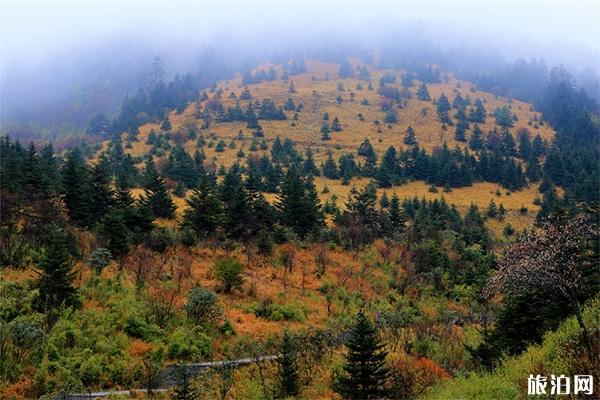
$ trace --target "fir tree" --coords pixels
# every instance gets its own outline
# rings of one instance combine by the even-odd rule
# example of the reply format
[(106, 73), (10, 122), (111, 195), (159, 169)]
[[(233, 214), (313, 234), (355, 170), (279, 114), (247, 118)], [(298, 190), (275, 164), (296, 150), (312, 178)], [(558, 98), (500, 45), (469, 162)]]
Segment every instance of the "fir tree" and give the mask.
[(417, 141), (415, 133), (412, 127), (410, 125), (407, 129), (405, 136), (403, 140), (404, 144), (410, 145), (411, 146), (417, 144)]
[(342, 128), (338, 117), (336, 116), (335, 116), (332, 122), (331, 127), (331, 131), (338, 132), (342, 131)]
[(215, 232), (219, 225), (221, 214), (221, 204), (215, 189), (214, 185), (208, 177), (202, 177), (199, 186), (192, 191), (190, 198), (186, 200), (187, 206), (183, 216), (183, 225), (191, 228), (200, 236), (211, 234)]
[(486, 111), (484, 107), (483, 103), (481, 99), (477, 99), (475, 102), (475, 108), (471, 110), (469, 117), (472, 122), (477, 123), (484, 123), (485, 121), (486, 115)]
[(388, 370), (385, 365), (386, 352), (376, 329), (362, 310), (358, 314), (349, 339), (346, 345), (348, 351), (344, 368), (345, 374), (339, 377), (336, 391), (345, 399), (366, 399), (381, 398), (385, 396), (384, 384), (388, 375)]
[(469, 146), (472, 150), (477, 151), (483, 149), (484, 143), (482, 130), (480, 129), (478, 125), (475, 125), (473, 129), (473, 133), (469, 142)]
[(323, 224), (323, 219), (317, 193), (311, 181), (305, 183), (300, 176), (295, 168), (289, 168), (281, 186), (281, 193), (276, 205), (279, 212), (282, 225), (290, 227), (293, 230), (302, 238), (315, 229)]
[(331, 151), (328, 155), (328, 157), (322, 167), (323, 176), (330, 179), (338, 179), (339, 177), (339, 173), (337, 165), (331, 153)]
[(422, 101), (430, 101), (431, 99), (427, 87), (425, 83), (422, 83), (419, 88), (417, 92), (417, 98)]
[(443, 124), (451, 124), (451, 121), (449, 116), (448, 113), (451, 109), (451, 106), (448, 100), (448, 99), (444, 93), (442, 93), (439, 98), (438, 101), (437, 110), (438, 116), (440, 120)]
[(102, 155), (96, 165), (92, 169), (91, 185), (92, 195), (92, 212), (94, 221), (100, 221), (104, 216), (111, 205), (113, 198), (113, 193), (111, 187), (111, 177), (109, 160), (103, 155)]
[(64, 200), (70, 219), (78, 225), (83, 227), (90, 226), (93, 219), (92, 210), (92, 195), (89, 170), (79, 149), (75, 148), (69, 152), (67, 159), (62, 171)]
[(143, 201), (157, 218), (174, 218), (176, 208), (168, 191), (165, 185), (164, 179), (159, 175), (152, 158), (149, 158), (146, 163), (144, 175), (144, 190)]
[(68, 233), (61, 227), (52, 223), (47, 229), (45, 236), (47, 243), (43, 256), (38, 266), (39, 277), (37, 283), (41, 308), (45, 311), (53, 310), (65, 306), (69, 306), (76, 303), (77, 291), (73, 285), (75, 273), (72, 269), (72, 262), (71, 257), (68, 251)]
[(193, 387), (191, 380), (190, 374), (189, 374), (186, 366), (182, 365), (177, 367), (174, 374), (176, 379), (177, 384), (171, 397), (172, 400), (195, 400), (200, 398), (200, 394), (198, 393), (197, 389)]
[(352, 67), (348, 60), (344, 60), (341, 64), (338, 73), (339, 78), (343, 79), (346, 78), (352, 77), (354, 74), (353, 68)]
[(280, 349), (280, 356), (277, 361), (279, 366), (278, 371), (278, 381), (279, 397), (284, 398), (293, 397), (298, 395), (300, 391), (299, 372), (297, 364), (296, 347), (293, 339), (287, 329), (284, 332), (283, 338)]
[(101, 221), (100, 229), (100, 233), (107, 242), (106, 247), (111, 253), (115, 257), (121, 256), (127, 253), (130, 243), (130, 237), (128, 228), (126, 224), (125, 213), (122, 209), (116, 208), (110, 208)]
[(389, 206), (388, 217), (395, 231), (400, 232), (404, 231), (407, 219), (403, 211), (400, 206), (399, 198), (395, 193), (391, 198)]

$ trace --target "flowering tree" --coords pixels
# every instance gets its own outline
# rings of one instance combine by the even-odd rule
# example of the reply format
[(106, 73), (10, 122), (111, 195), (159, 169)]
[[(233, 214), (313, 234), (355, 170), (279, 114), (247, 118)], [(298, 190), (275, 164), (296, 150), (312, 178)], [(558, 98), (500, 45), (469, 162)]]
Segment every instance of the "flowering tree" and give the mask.
[(523, 234), (516, 243), (507, 248), (499, 262), (497, 271), (490, 279), (484, 291), (488, 297), (498, 292), (510, 297), (516, 296), (529, 289), (540, 288), (550, 289), (561, 295), (570, 304), (580, 326), (588, 349), (592, 355), (591, 341), (583, 319), (581, 305), (583, 289), (592, 279), (597, 286), (598, 274), (592, 273), (595, 267), (597, 272), (597, 243), (599, 230), (597, 224), (584, 215), (579, 215), (572, 217), (561, 217), (543, 222), (541, 232), (528, 232)]

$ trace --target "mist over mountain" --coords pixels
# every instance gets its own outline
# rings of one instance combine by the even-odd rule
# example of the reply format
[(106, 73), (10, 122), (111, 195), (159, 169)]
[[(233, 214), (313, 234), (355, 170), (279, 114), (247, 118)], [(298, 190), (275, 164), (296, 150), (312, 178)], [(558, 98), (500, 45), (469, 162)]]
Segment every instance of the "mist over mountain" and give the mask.
[(223, 60), (222, 65), (237, 73), (265, 62), (280, 62), (296, 54), (335, 63), (352, 56), (369, 63), (380, 62), (382, 54), (391, 54), (398, 59), (413, 59), (442, 65), (456, 73), (483, 73), (501, 70), (519, 58), (544, 60), (549, 67), (563, 63), (591, 97), (598, 99), (598, 69), (600, 26), (597, 7), (591, 2), (543, 5), (533, 2), (519, 3), (517, 8), (498, 1), (481, 5), (469, 2), (448, 4), (428, 2), (301, 2), (240, 2), (175, 2), (167, 4), (133, 2), (119, 3), (99, 2), (73, 3), (6, 2), (2, 4), (1, 64), (0, 89), (3, 127), (25, 126), (36, 131), (79, 131), (96, 112), (114, 114), (125, 96), (151, 84), (152, 60), (158, 55), (163, 62), (167, 81), (177, 74), (202, 74), (201, 58), (208, 53)]

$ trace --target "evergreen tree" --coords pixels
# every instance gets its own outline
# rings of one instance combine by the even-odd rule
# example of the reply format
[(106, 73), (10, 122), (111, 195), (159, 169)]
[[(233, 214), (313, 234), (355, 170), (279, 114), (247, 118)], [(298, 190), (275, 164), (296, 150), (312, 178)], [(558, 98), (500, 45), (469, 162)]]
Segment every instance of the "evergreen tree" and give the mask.
[(96, 165), (92, 169), (91, 185), (92, 195), (92, 212), (94, 221), (100, 221), (107, 212), (113, 200), (113, 193), (111, 187), (110, 188), (112, 178), (110, 170), (110, 166), (108, 158), (102, 155)]
[(280, 356), (277, 360), (279, 366), (278, 371), (278, 377), (279, 383), (278, 387), (280, 398), (286, 398), (296, 396), (299, 394), (300, 390), (299, 373), (297, 364), (296, 347), (293, 339), (287, 329), (284, 332), (283, 338), (280, 349)]
[(187, 206), (183, 216), (183, 225), (192, 228), (200, 237), (214, 233), (219, 225), (221, 217), (221, 205), (214, 185), (207, 176), (201, 178), (200, 184), (192, 192), (190, 198), (186, 200)]
[(295, 168), (289, 168), (281, 186), (281, 193), (277, 202), (276, 206), (279, 212), (282, 225), (290, 227), (293, 230), (303, 239), (307, 234), (323, 224), (323, 218), (317, 193), (311, 181), (305, 183), (300, 176)]
[(417, 141), (415, 133), (412, 127), (410, 125), (407, 129), (405, 136), (403, 140), (404, 144), (410, 145), (410, 146), (418, 144), (417, 143)]
[(192, 386), (191, 378), (186, 366), (183, 365), (178, 367), (175, 372), (175, 376), (177, 384), (174, 389), (173, 395), (171, 396), (171, 400), (195, 400), (200, 398), (200, 395), (196, 389)]
[(172, 127), (170, 122), (168, 118), (168, 117), (164, 119), (160, 127), (161, 130), (166, 132), (171, 131)]
[(166, 218), (170, 219), (174, 217), (176, 208), (168, 191), (165, 185), (164, 179), (160, 176), (156, 168), (153, 160), (150, 157), (146, 162), (144, 177), (144, 190), (143, 201), (157, 218)]
[(100, 233), (107, 242), (105, 247), (109, 250), (112, 255), (116, 257), (126, 254), (129, 248), (130, 242), (130, 237), (128, 227), (126, 224), (125, 214), (122, 209), (111, 207), (101, 220)]
[(252, 201), (245, 187), (240, 174), (240, 165), (234, 164), (227, 172), (223, 179), (220, 189), (220, 195), (223, 206), (223, 212), (222, 225), (226, 234), (232, 238), (243, 240), (247, 238), (252, 231), (261, 227), (256, 225), (253, 219)]
[(68, 235), (64, 228), (52, 223), (47, 229), (45, 236), (45, 240), (47, 243), (43, 256), (38, 266), (39, 277), (36, 285), (39, 290), (39, 298), (41, 307), (44, 311), (48, 311), (56, 309), (62, 306), (70, 306), (76, 304), (77, 289), (72, 285), (75, 278), (75, 273), (72, 269), (72, 261), (68, 249)]
[(527, 160), (529, 159), (531, 154), (532, 154), (532, 146), (531, 141), (529, 137), (529, 133), (525, 130), (520, 132), (519, 137), (519, 157), (523, 160)]
[(304, 175), (320, 176), (320, 172), (318, 168), (315, 163), (313, 153), (310, 147), (309, 146), (306, 150), (303, 165), (303, 171)]
[(331, 131), (338, 132), (342, 131), (342, 128), (338, 117), (336, 116), (335, 116), (332, 122), (331, 127)]
[(504, 107), (499, 107), (495, 109), (493, 114), (495, 118), (496, 124), (504, 128), (512, 127), (514, 124), (514, 116), (508, 106), (502, 106)]
[(90, 179), (90, 173), (80, 150), (76, 148), (68, 153), (67, 159), (62, 171), (62, 177), (64, 200), (70, 219), (76, 224), (83, 227), (90, 226), (93, 220), (92, 209), (93, 202)]
[(392, 226), (396, 232), (400, 232), (404, 231), (407, 219), (403, 211), (400, 206), (399, 197), (395, 194), (391, 197), (388, 213), (388, 217)]
[(427, 87), (425, 83), (422, 83), (419, 88), (417, 92), (417, 98), (422, 101), (430, 101), (431, 99)]
[(355, 74), (352, 67), (348, 60), (344, 60), (341, 64), (338, 73), (339, 78), (343, 79), (351, 77)]
[(484, 146), (483, 133), (481, 129), (480, 129), (478, 125), (475, 125), (473, 129), (473, 133), (469, 142), (469, 146), (472, 150), (477, 151), (482, 150)]
[(448, 113), (451, 109), (451, 106), (448, 100), (448, 99), (444, 93), (442, 93), (439, 98), (438, 100), (437, 109), (438, 116), (440, 120), (443, 124), (451, 124), (451, 121), (449, 116)]
[(475, 108), (471, 110), (469, 117), (472, 122), (477, 123), (484, 123), (486, 118), (486, 111), (484, 107), (483, 103), (481, 99), (477, 99), (475, 102)]
[(358, 313), (347, 344), (346, 364), (344, 368), (345, 374), (339, 377), (336, 391), (345, 399), (368, 399), (381, 398), (385, 396), (384, 384), (388, 375), (388, 370), (385, 365), (386, 352), (376, 329), (362, 310)]
[(339, 173), (337, 165), (331, 153), (331, 151), (328, 155), (328, 157), (322, 167), (323, 176), (330, 179), (338, 179), (339, 177)]

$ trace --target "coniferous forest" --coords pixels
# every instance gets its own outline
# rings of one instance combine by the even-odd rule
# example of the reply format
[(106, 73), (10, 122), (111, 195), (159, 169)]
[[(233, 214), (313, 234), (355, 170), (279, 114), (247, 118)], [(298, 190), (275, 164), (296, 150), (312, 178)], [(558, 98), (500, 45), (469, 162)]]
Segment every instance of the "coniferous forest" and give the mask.
[[(498, 50), (475, 51), (452, 43), (466, 34), (424, 19), (431, 35), (391, 25), (403, 18), (404, 2), (391, 3), (383, 26), (366, 30), (367, 14), (383, 4), (362, 4), (335, 17), (339, 4), (323, 5), (332, 28), (356, 22), (355, 32), (316, 39), (308, 24), (317, 4), (286, 5), (273, 12), (260, 4), (244, 5), (230, 16), (215, 3), (175, 10), (159, 3), (140, 12), (140, 21), (160, 20), (164, 29), (137, 37), (129, 21), (121, 39), (108, 34), (113, 13), (128, 5), (118, 3), (68, 4), (80, 17), (58, 8), (38, 21), (87, 37), (80, 24), (88, 17), (108, 16), (100, 31), (110, 45), (67, 51), (70, 42), (53, 32), (53, 47), (64, 49), (59, 60), (38, 54), (40, 70), (17, 69), (7, 63), (0, 93), (5, 104), (0, 125), (0, 399), (154, 398), (159, 399), (518, 399), (555, 394), (555, 375), (572, 378), (566, 399), (591, 399), (600, 393), (600, 225), (600, 64), (586, 64), (600, 49), (591, 47), (584, 58), (569, 52), (544, 53), (524, 27), (504, 25), (498, 29), (520, 37), (531, 58), (513, 57), (515, 43), (499, 41)], [(248, 36), (247, 44), (185, 28), (182, 22), (202, 11), (216, 24)], [(573, 5), (555, 3), (531, 20), (539, 39), (561, 4), (575, 14), (600, 12), (597, 4)], [(7, 53), (17, 61), (34, 42), (16, 27), (2, 29)], [(44, 12), (15, 4), (5, 4), (4, 23), (11, 17)], [(566, 40), (584, 47), (591, 42), (570, 32), (568, 25), (558, 28)], [(547, 376), (546, 393), (532, 393), (530, 376)], [(273, 19), (298, 13), (285, 34)], [(593, 376), (589, 386), (577, 386), (574, 376)], [(248, 17), (271, 21), (273, 26), (259, 29)], [(435, 2), (441, 15), (459, 14), (445, 5)], [(506, 3), (497, 16), (510, 15), (516, 3)], [(597, 24), (587, 25), (589, 36), (600, 35)], [(361, 24), (349, 17), (363, 9)], [(144, 44), (129, 48), (128, 36)], [(473, 16), (486, 13), (475, 6)]]

